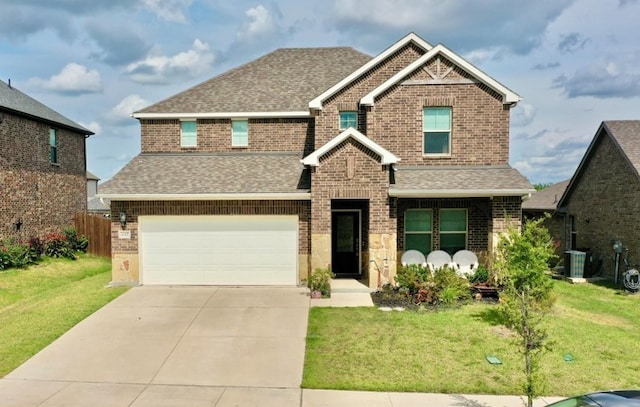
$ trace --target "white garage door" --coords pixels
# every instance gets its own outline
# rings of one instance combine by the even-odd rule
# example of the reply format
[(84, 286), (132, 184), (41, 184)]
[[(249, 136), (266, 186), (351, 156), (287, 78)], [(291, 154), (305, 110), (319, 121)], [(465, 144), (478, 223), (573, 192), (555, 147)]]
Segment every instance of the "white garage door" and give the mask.
[(297, 283), (298, 216), (139, 216), (141, 268), (141, 284), (227, 285), (293, 285)]

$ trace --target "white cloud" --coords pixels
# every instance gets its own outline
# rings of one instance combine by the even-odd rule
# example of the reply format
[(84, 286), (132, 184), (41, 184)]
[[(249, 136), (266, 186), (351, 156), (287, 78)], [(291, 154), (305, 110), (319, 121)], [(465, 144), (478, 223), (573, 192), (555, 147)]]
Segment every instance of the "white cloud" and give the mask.
[(132, 94), (123, 99), (122, 101), (111, 109), (108, 116), (114, 121), (122, 123), (127, 123), (131, 122), (131, 114), (136, 111), (140, 109), (149, 105), (150, 103), (146, 100), (136, 94)]
[(167, 21), (170, 21), (184, 23), (186, 22), (185, 10), (192, 4), (192, 0), (140, 0), (141, 3), (161, 18)]
[(554, 87), (562, 90), (570, 99), (582, 96), (591, 96), (597, 98), (634, 98), (640, 96), (640, 71), (637, 66), (640, 61), (640, 54), (631, 54), (624, 60), (614, 60), (603, 57), (593, 61), (588, 65), (579, 68), (571, 75), (562, 74), (553, 80)]
[(536, 111), (535, 107), (530, 104), (520, 102), (512, 111), (511, 120), (511, 125), (515, 127), (523, 127), (528, 125), (532, 123), (536, 116)]
[(278, 33), (279, 29), (274, 17), (267, 8), (261, 5), (249, 9), (244, 13), (250, 20), (248, 23), (244, 24), (242, 31), (238, 32), (237, 37), (239, 41), (251, 41), (265, 36), (269, 36)]
[(511, 0), (487, 0), (483, 1), (465, 0), (454, 1), (428, 0), (334, 0), (331, 21), (345, 36), (376, 43), (378, 38), (392, 34), (397, 38), (408, 31), (415, 31), (429, 41), (446, 45), (457, 52), (464, 52), (488, 46), (521, 55), (527, 55), (533, 49), (539, 46), (546, 29), (575, 0), (558, 0), (551, 2), (515, 2)]
[(196, 38), (191, 49), (172, 56), (156, 55), (149, 55), (145, 60), (127, 65), (126, 72), (134, 82), (153, 84), (166, 84), (177, 78), (184, 79), (189, 79), (197, 77), (205, 73), (209, 72), (214, 61), (214, 55), (210, 49), (209, 45)]
[(29, 85), (41, 88), (53, 92), (72, 95), (101, 92), (103, 87), (100, 75), (97, 70), (90, 70), (85, 66), (75, 63), (69, 63), (62, 69), (60, 73), (52, 76), (48, 79), (33, 78), (28, 81)]
[(95, 135), (100, 135), (102, 131), (102, 127), (99, 123), (95, 121), (90, 121), (92, 122), (86, 123), (80, 122), (79, 124), (95, 133)]

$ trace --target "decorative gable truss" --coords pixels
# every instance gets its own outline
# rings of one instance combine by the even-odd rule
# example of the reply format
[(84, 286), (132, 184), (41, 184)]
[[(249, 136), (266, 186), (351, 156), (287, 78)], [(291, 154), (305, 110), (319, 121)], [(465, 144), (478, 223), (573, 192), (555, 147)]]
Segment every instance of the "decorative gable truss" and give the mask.
[[(500, 95), (504, 104), (513, 107), (521, 98), (515, 93), (486, 74), (473, 65), (444, 46), (440, 44), (434, 47), (421, 57), (393, 76), (366, 95), (360, 100), (360, 104), (366, 106), (374, 106), (376, 98), (394, 86), (401, 84), (409, 85), (414, 84), (470, 83), (480, 83)], [(428, 79), (406, 79), (421, 69), (427, 74)], [(468, 77), (453, 74), (458, 68), (463, 71)], [(453, 65), (444, 64), (445, 59)]]

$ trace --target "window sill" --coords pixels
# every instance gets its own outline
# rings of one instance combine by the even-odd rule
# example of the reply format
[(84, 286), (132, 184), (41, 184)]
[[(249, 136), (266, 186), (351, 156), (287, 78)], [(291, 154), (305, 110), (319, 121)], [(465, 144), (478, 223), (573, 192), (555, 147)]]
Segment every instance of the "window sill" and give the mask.
[(448, 159), (452, 158), (452, 155), (450, 154), (423, 154), (423, 158), (429, 158), (444, 159)]
[(180, 146), (181, 149), (186, 150), (193, 150), (198, 148), (198, 146)]
[(50, 162), (50, 165), (56, 167), (61, 167), (60, 163), (55, 162), (57, 163)]
[(249, 146), (248, 145), (244, 145), (240, 146), (241, 145), (236, 146), (232, 145), (231, 148), (234, 149), (248, 149)]

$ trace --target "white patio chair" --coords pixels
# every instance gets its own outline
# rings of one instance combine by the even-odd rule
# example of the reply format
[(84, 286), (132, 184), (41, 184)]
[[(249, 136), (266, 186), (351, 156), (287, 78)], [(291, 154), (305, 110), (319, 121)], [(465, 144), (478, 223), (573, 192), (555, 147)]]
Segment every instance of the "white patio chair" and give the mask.
[(425, 267), (427, 266), (426, 260), (424, 254), (417, 250), (409, 250), (404, 252), (401, 258), (401, 264), (404, 266), (415, 264)]
[(431, 273), (435, 273), (436, 270), (445, 266), (452, 266), (452, 261), (451, 256), (446, 252), (441, 250), (437, 250), (429, 253), (426, 259), (427, 265), (431, 272)]
[(466, 277), (474, 273), (478, 266), (478, 259), (476, 255), (472, 252), (468, 250), (460, 250), (454, 254), (453, 259), (454, 266), (458, 275)]

